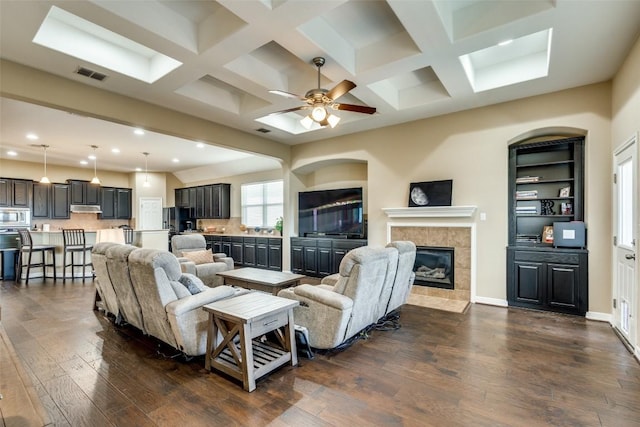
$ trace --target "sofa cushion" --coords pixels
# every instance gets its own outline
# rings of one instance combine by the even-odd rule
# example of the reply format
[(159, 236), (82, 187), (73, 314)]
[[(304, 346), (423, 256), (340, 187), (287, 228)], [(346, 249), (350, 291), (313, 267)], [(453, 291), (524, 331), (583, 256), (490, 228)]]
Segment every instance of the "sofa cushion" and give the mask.
[(182, 256), (192, 261), (197, 265), (201, 264), (212, 263), (214, 262), (212, 250), (201, 250), (199, 251), (183, 251)]
[(196, 276), (192, 274), (187, 273), (183, 273), (179, 279), (179, 282), (186, 287), (191, 294), (197, 294), (209, 288), (203, 284), (201, 279)]

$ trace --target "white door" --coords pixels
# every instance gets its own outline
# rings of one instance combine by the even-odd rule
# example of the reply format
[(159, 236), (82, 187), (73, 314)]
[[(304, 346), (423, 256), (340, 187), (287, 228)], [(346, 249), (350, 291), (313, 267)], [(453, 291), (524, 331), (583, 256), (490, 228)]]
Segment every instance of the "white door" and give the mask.
[(139, 213), (140, 223), (137, 228), (140, 230), (162, 230), (162, 197), (139, 197)]
[(614, 189), (615, 201), (614, 206), (615, 236), (614, 263), (615, 291), (614, 326), (634, 349), (637, 342), (636, 332), (637, 320), (636, 294), (637, 296), (636, 269), (637, 227), (638, 222), (637, 195), (637, 135), (635, 135), (615, 153), (615, 180)]

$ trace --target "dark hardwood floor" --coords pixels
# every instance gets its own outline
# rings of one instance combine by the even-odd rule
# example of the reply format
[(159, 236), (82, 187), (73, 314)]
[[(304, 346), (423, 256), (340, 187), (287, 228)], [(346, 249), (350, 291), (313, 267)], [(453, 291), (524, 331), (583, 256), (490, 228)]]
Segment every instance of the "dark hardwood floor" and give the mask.
[[(238, 382), (205, 370), (203, 357), (186, 362), (157, 354), (157, 341), (143, 336), (132, 327), (118, 327), (91, 306), (95, 289), (92, 283), (58, 283), (34, 281), (27, 286), (0, 281), (2, 323), (53, 422), (58, 426), (208, 426), (223, 425), (260, 426), (529, 426), (548, 425), (571, 426), (640, 426), (640, 365), (625, 348), (607, 323), (588, 321), (583, 318), (524, 310), (472, 305), (464, 315), (411, 306), (402, 307), (399, 330), (372, 330), (368, 339), (356, 341), (350, 348), (336, 354), (317, 354), (313, 360), (302, 358), (298, 367), (286, 366), (260, 380), (254, 393), (244, 392)], [(171, 350), (162, 346), (161, 351), (169, 356)]]

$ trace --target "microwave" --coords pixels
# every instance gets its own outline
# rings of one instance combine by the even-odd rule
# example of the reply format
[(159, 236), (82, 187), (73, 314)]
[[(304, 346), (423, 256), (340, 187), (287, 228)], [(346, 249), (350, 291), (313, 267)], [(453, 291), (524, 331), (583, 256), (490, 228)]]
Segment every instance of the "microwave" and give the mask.
[(31, 215), (30, 209), (26, 208), (0, 208), (0, 228), (30, 227)]

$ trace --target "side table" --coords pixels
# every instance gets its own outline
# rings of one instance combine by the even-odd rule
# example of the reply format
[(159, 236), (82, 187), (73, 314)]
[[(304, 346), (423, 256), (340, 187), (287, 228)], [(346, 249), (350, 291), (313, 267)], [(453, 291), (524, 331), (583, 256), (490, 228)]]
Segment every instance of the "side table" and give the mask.
[[(298, 364), (294, 328), (293, 309), (300, 302), (260, 292), (251, 292), (239, 296), (214, 302), (202, 307), (209, 313), (207, 347), (205, 358), (205, 368), (210, 371), (216, 369), (242, 381), (244, 390), (250, 392), (256, 389), (256, 380), (289, 361), (293, 367)], [(273, 331), (280, 345), (255, 339)], [(223, 339), (218, 338), (218, 331)], [(234, 339), (239, 335), (239, 340)]]

